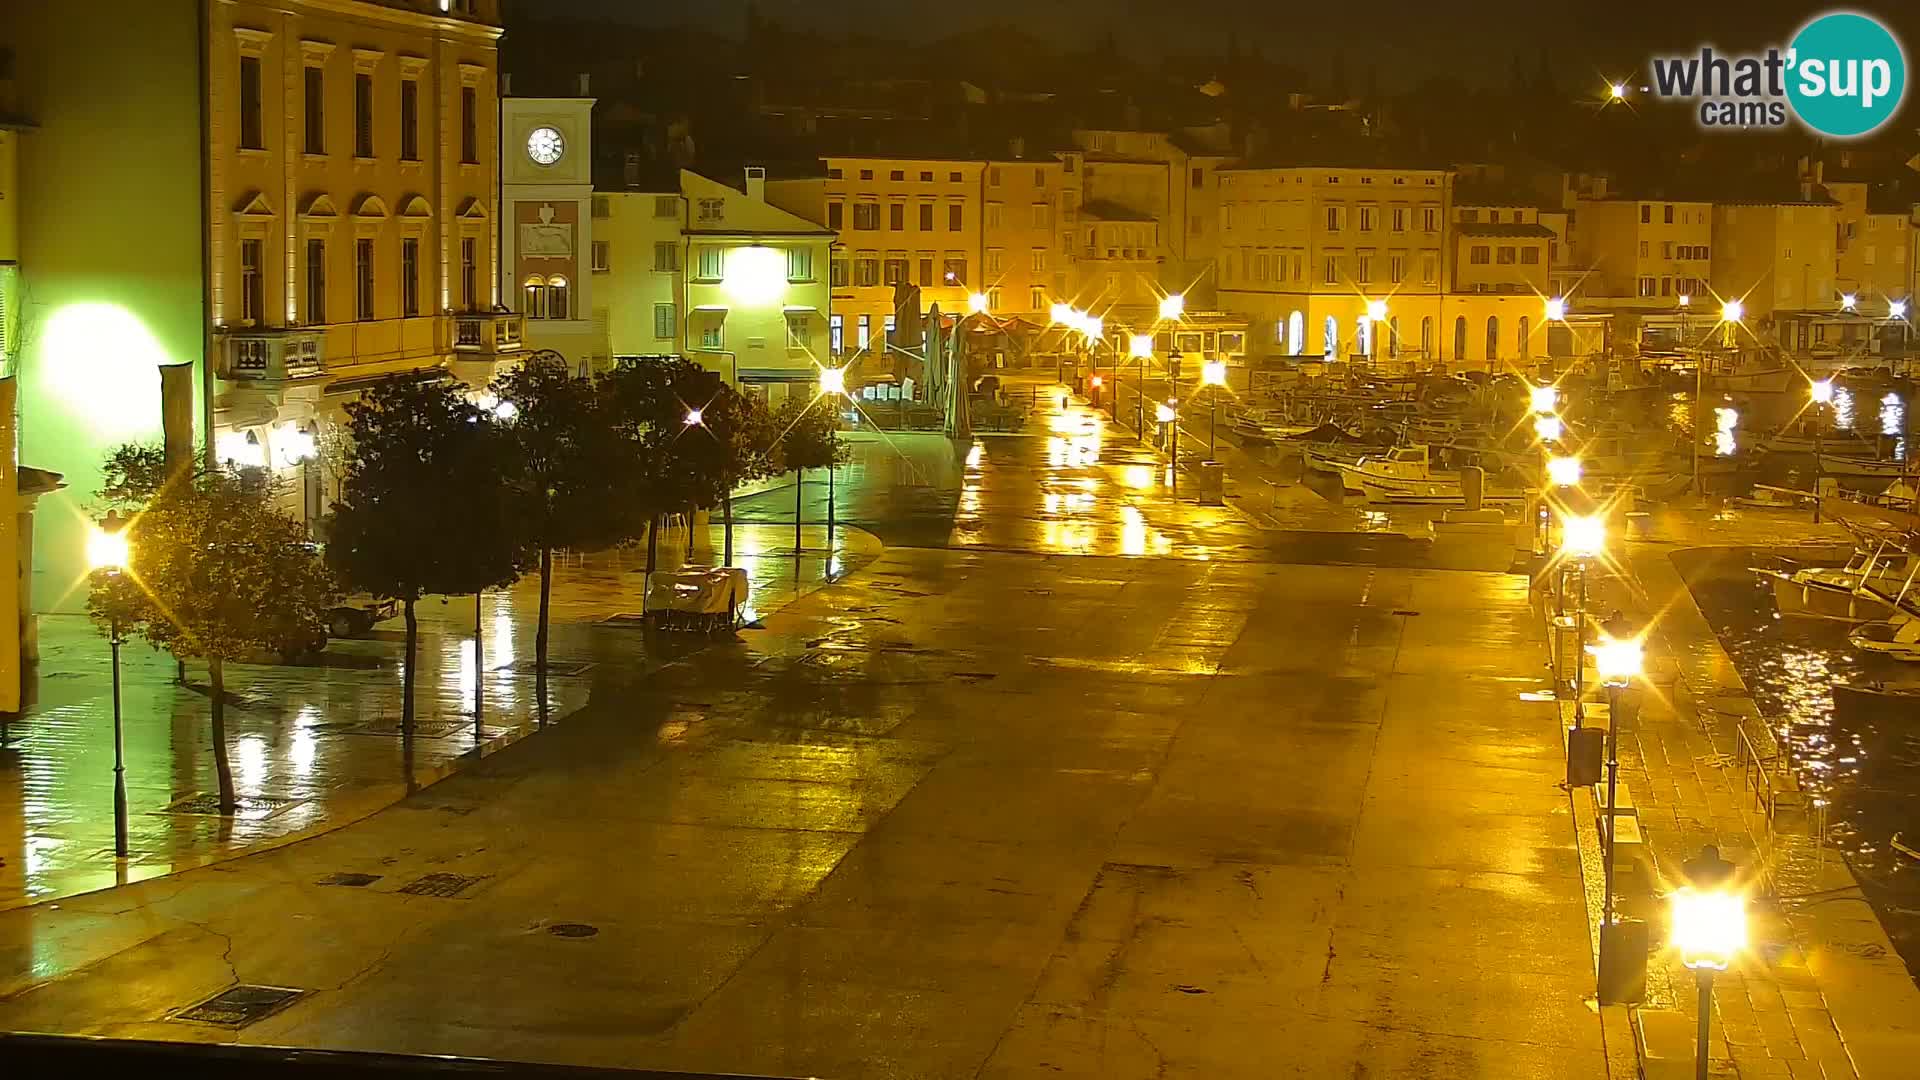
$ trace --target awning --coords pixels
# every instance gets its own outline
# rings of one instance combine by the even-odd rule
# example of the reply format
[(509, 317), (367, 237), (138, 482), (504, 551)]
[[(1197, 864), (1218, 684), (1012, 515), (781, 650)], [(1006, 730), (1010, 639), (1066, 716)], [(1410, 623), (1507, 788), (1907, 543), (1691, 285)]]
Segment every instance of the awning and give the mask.
[(322, 392), (328, 396), (360, 393), (375, 386), (388, 382), (422, 383), (444, 381), (450, 377), (450, 372), (444, 367), (436, 367), (360, 376), (338, 380), (325, 385)]
[(737, 373), (737, 380), (744, 383), (814, 383), (819, 377), (819, 371), (817, 367), (810, 366), (805, 368), (740, 368)]

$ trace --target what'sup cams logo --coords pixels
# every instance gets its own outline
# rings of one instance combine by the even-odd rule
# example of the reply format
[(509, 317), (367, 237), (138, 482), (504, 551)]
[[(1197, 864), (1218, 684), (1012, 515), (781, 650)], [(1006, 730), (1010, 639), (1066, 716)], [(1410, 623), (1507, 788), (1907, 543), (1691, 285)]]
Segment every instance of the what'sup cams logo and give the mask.
[(1794, 117), (1815, 133), (1836, 138), (1863, 136), (1881, 127), (1898, 112), (1906, 89), (1906, 60), (1898, 39), (1875, 18), (1852, 12), (1834, 12), (1818, 16), (1803, 26), (1784, 50), (1774, 46), (1759, 54), (1723, 56), (1707, 45), (1695, 55), (1656, 57), (1651, 60), (1652, 84), (1646, 89), (1660, 98), (1693, 101), (1700, 126), (1708, 128), (1782, 128)]

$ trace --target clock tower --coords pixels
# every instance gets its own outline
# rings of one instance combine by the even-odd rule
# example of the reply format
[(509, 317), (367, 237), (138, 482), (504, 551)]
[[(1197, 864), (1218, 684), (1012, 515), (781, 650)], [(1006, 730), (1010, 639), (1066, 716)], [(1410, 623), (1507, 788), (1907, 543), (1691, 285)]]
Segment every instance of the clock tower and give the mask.
[(545, 98), (502, 96), (500, 150), (502, 243), (500, 294), (508, 305), (525, 315), (525, 340), (528, 350), (553, 349), (563, 354), (577, 373), (604, 361), (604, 335), (594, 331), (591, 135), (592, 100), (582, 77), (581, 97)]

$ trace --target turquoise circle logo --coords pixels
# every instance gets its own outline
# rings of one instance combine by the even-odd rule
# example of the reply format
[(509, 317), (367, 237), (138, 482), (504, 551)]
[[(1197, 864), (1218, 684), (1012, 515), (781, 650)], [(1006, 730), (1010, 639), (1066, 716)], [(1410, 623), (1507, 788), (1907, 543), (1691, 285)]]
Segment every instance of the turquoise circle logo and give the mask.
[(1814, 131), (1833, 137), (1851, 137), (1867, 134), (1887, 122), (1899, 108), (1905, 89), (1905, 59), (1899, 43), (1881, 23), (1870, 17), (1849, 11), (1820, 16), (1803, 27), (1789, 45), (1787, 95), (1797, 116)]

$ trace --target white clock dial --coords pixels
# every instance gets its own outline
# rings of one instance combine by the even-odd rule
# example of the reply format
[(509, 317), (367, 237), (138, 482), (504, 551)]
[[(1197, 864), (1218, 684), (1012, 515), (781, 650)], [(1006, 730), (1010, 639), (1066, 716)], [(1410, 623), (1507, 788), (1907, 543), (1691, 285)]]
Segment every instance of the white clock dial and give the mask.
[(564, 151), (564, 141), (560, 132), (550, 126), (542, 126), (534, 129), (528, 136), (527, 153), (531, 160), (540, 165), (551, 165), (560, 160)]

